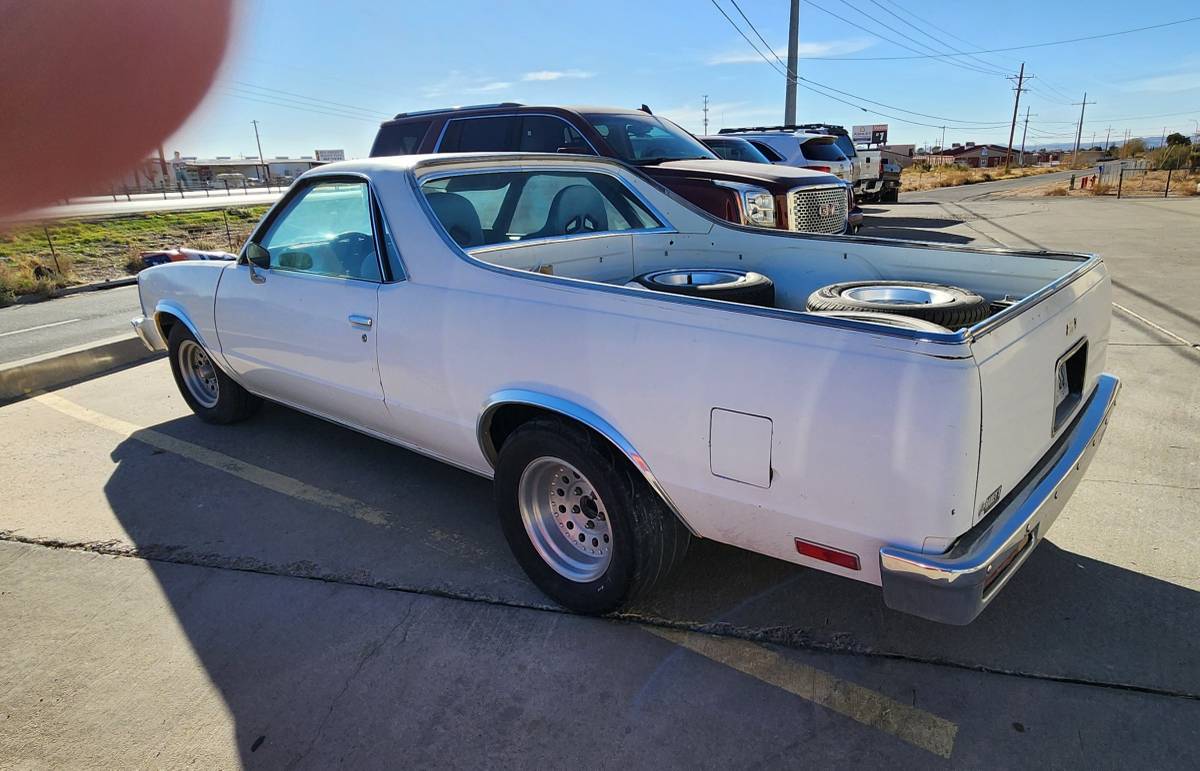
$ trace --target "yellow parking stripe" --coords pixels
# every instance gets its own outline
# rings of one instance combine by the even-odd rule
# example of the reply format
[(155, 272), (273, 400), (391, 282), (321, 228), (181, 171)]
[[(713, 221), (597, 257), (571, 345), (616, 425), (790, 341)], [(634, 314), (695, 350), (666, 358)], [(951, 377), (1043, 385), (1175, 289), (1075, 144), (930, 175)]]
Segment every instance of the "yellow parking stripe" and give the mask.
[(114, 433), (180, 456), (298, 500), (318, 505), (374, 525), (389, 526), (389, 513), (355, 499), (313, 486), (294, 478), (253, 465), (216, 451), (116, 418), (102, 414), (77, 404), (53, 393), (44, 393), (34, 397), (35, 401), (70, 417)]
[(951, 758), (958, 727), (955, 723), (909, 705), (903, 704), (875, 691), (841, 679), (821, 670), (790, 660), (778, 653), (751, 642), (690, 632), (646, 626), (645, 630), (718, 663), (819, 705), (858, 722), (890, 734), (910, 744), (945, 758)]

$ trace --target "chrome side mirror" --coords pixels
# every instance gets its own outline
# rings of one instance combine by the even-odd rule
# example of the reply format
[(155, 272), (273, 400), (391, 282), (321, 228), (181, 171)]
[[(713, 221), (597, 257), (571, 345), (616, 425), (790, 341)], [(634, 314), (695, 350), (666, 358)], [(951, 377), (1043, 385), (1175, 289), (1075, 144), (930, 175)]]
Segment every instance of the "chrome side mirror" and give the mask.
[(245, 251), (246, 263), (248, 266), (251, 280), (255, 283), (265, 283), (265, 278), (256, 271), (256, 266), (265, 269), (269, 269), (270, 265), (270, 253), (266, 248), (254, 241), (249, 241), (246, 246)]

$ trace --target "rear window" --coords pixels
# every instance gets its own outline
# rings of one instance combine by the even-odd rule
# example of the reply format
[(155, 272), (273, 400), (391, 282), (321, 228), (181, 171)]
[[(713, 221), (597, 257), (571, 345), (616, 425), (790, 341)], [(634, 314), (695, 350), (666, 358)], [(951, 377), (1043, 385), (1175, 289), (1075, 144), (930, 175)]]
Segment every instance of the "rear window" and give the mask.
[(802, 150), (805, 157), (809, 160), (834, 161), (842, 161), (847, 159), (842, 151), (833, 141), (823, 140), (811, 140), (803, 144)]
[(784, 160), (784, 156), (767, 144), (763, 142), (751, 140), (746, 140), (754, 147), (759, 150), (762, 155), (770, 162), (778, 162)]
[(855, 157), (857, 153), (853, 142), (849, 136), (843, 135), (837, 135), (836, 145), (843, 151), (848, 160)]
[(431, 121), (414, 121), (404, 123), (386, 124), (381, 127), (371, 151), (371, 157), (384, 156), (405, 155), (417, 152), (426, 133), (431, 125)]

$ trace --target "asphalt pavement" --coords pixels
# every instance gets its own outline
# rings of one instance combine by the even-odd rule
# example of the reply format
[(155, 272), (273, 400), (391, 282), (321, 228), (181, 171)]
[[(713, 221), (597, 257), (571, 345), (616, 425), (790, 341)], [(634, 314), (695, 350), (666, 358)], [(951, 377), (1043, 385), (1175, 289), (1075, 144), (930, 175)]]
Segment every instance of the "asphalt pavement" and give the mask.
[(133, 195), (130, 200), (120, 195), (115, 199), (110, 196), (79, 199), (5, 218), (0, 223), (38, 222), (81, 217), (100, 217), (139, 213), (188, 210), (269, 204), (278, 199), (287, 188), (275, 188), (269, 191), (258, 190), (236, 191), (229, 193), (214, 191), (210, 194), (200, 191), (188, 191), (181, 197), (178, 193)]
[(124, 334), (132, 334), (129, 321), (141, 313), (136, 285), (79, 293), (44, 302), (12, 305), (0, 309), (0, 365)]
[(946, 627), (889, 611), (874, 587), (708, 542), (697, 543), (679, 574), (621, 615), (597, 620), (567, 614), (542, 597), (516, 566), (495, 521), (488, 481), (274, 404), (237, 426), (210, 426), (191, 416), (162, 359), (1, 407), (0, 634), (0, 758), (17, 766), (373, 767), (438, 766), (1050, 768), (1196, 768), (1200, 733), (1200, 485), (1200, 333), (1199, 200), (1020, 199), (947, 201), (906, 195), (898, 205), (868, 207), (868, 233), (957, 243), (1101, 251), (1113, 274), (1117, 301), (1107, 362), (1126, 386), (1099, 454), (1047, 538), (981, 617), (967, 627)]

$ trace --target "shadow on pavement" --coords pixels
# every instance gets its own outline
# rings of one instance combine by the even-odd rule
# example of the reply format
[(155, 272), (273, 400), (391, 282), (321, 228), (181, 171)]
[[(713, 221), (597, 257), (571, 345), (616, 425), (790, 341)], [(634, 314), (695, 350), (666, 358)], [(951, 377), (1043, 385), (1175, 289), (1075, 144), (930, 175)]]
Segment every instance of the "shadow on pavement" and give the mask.
[(972, 243), (972, 237), (944, 231), (962, 223), (958, 220), (946, 218), (928, 217), (887, 216), (883, 217), (867, 217), (859, 235), (885, 238), (958, 244)]
[[(375, 629), (377, 641), (407, 634), (409, 609), (427, 598), (395, 593), (396, 617), (374, 617), (370, 608), (346, 593), (345, 613), (305, 613), (306, 593), (294, 590), (269, 609), (198, 601), (195, 583), (176, 580), (178, 562), (322, 580), (321, 591), (337, 594), (351, 584), (467, 598), (494, 604), (545, 607), (549, 604), (520, 573), (494, 520), (488, 481), (285, 408), (267, 405), (255, 419), (232, 427), (209, 426), (189, 416), (147, 429), (271, 471), (300, 483), (347, 496), (387, 515), (383, 525), (282, 493), (131, 437), (111, 453), (116, 466), (105, 487), (107, 501), (140, 554), (149, 558), (167, 601), (236, 724), (242, 760), (251, 766), (262, 735), (306, 727), (321, 735), (349, 668), (403, 654), (381, 648), (361, 649), (362, 629)], [(967, 628), (938, 625), (887, 610), (877, 588), (709, 542), (698, 542), (679, 575), (630, 610), (634, 616), (794, 645), (869, 652), (995, 670), (1200, 694), (1200, 593), (1043, 543), (989, 609)], [(485, 651), (507, 647), (496, 631), (457, 619), (463, 646), (478, 652), (480, 668), (497, 665)], [(380, 687), (399, 689), (386, 708), (405, 711), (403, 683), (388, 682)], [(446, 709), (472, 715), (470, 705), (452, 700)], [(290, 714), (269, 713), (284, 697)], [(423, 610), (422, 624), (438, 624)], [(341, 719), (338, 730), (358, 730)], [(390, 676), (372, 664), (378, 678)]]

